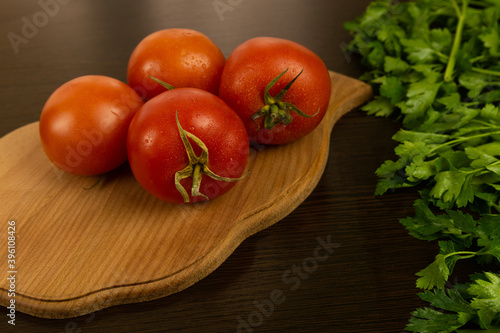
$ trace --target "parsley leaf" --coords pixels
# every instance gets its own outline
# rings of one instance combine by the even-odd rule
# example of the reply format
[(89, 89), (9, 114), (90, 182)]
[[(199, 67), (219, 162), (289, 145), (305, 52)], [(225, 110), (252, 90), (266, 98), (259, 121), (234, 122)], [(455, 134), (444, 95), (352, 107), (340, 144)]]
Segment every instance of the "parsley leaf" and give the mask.
[(343, 25), (354, 36), (345, 53), (359, 55), (366, 71), (361, 78), (372, 85), (375, 98), (361, 109), (369, 115), (394, 118), (401, 121), (402, 127), (393, 137), (397, 144), (394, 160), (385, 161), (375, 172), (379, 179), (375, 191), (376, 196), (405, 187), (420, 187), (420, 198), (414, 202), (415, 216), (399, 219), (412, 237), (428, 241), (438, 241), (439, 251), (432, 263), (418, 272), (417, 287), (425, 290), (418, 296), (432, 306), (413, 311), (407, 330), (414, 332), (476, 332), (480, 329), (492, 332), (500, 332), (500, 276), (494, 273), (472, 274), (470, 283), (456, 285), (448, 290), (455, 265), (461, 260), (475, 260), (480, 264), (500, 264), (500, 88), (500, 0), (417, 0), (393, 3), (389, 0), (374, 0), (360, 17)]
[[(414, 332), (427, 332), (431, 333), (454, 332), (466, 333), (479, 332), (498, 332), (499, 311), (498, 305), (500, 304), (498, 297), (500, 278), (497, 274), (487, 272), (481, 275), (471, 276), (473, 282), (468, 284), (458, 284), (450, 289), (427, 291), (417, 294), (421, 299), (429, 303), (432, 307), (420, 308), (410, 314), (412, 315), (406, 329), (407, 331)], [(479, 327), (470, 325), (477, 322)], [(476, 330), (480, 328), (484, 330)]]
[(406, 328), (409, 332), (431, 333), (452, 332), (461, 327), (467, 322), (469, 317), (460, 316), (459, 314), (451, 314), (445, 313), (429, 308), (420, 308), (413, 312), (412, 313), (413, 318), (410, 319), (410, 324)]
[(466, 291), (473, 296), (470, 306), (477, 310), (481, 328), (485, 329), (489, 329), (494, 319), (499, 320), (500, 310), (500, 276), (489, 272), (484, 272), (485, 279), (477, 279)]
[(391, 76), (392, 77), (386, 77), (380, 87), (380, 95), (389, 99), (390, 103), (394, 105), (401, 101), (405, 95), (406, 90), (402, 82), (399, 78)]
[(386, 117), (392, 114), (394, 107), (393, 105), (388, 98), (383, 97), (379, 96), (376, 96), (373, 100), (363, 106), (362, 110), (367, 111), (367, 114), (382, 117)]

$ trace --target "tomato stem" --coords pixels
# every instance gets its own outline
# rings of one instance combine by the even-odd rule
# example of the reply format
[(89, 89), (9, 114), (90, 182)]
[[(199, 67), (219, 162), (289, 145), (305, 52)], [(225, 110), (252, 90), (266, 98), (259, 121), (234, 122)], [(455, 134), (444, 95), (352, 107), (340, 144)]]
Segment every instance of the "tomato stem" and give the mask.
[(175, 87), (159, 79), (152, 76), (149, 76), (150, 78), (168, 90), (172, 90), (176, 88)]
[(202, 173), (202, 165), (198, 164), (197, 163), (194, 167), (193, 174), (192, 172), (193, 183), (191, 191), (191, 195), (194, 197), (199, 196), (201, 196), (208, 200), (209, 198), (200, 192), (200, 189), (203, 171)]
[[(202, 178), (203, 174), (215, 180), (227, 182), (233, 182), (243, 179), (248, 173), (238, 178), (229, 178), (220, 176), (211, 171), (208, 165), (209, 159), (208, 147), (205, 145), (203, 141), (191, 133), (184, 130), (179, 121), (177, 111), (176, 114), (176, 121), (180, 136), (189, 159), (188, 165), (183, 169), (175, 173), (175, 186), (182, 196), (186, 204), (190, 201), (188, 193), (180, 182), (183, 179), (191, 177), (194, 180), (191, 188), (191, 196), (193, 197), (200, 196), (207, 200), (210, 200), (207, 196), (200, 192)], [(189, 139), (190, 139), (202, 149), (202, 153), (198, 156), (195, 155), (193, 148)]]
[(252, 121), (260, 128), (256, 121), (259, 117), (264, 117), (264, 127), (267, 129), (271, 129), (276, 125), (280, 123), (287, 125), (291, 123), (293, 119), (290, 113), (292, 111), (303, 117), (308, 118), (313, 117), (319, 113), (319, 109), (314, 115), (310, 115), (304, 112), (291, 103), (287, 102), (283, 102), (285, 95), (293, 84), (303, 72), (303, 70), (288, 83), (277, 95), (273, 96), (269, 95), (269, 91), (276, 83), (288, 70), (288, 68), (282, 72), (266, 85), (264, 93), (264, 98), (265, 106), (251, 116)]

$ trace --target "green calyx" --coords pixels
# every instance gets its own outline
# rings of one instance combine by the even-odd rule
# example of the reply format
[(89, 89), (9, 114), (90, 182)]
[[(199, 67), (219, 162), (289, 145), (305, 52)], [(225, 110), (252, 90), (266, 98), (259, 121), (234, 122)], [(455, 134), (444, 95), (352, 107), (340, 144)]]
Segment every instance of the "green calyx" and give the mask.
[(309, 115), (301, 110), (291, 103), (283, 101), (285, 95), (296, 80), (302, 74), (303, 70), (288, 83), (277, 95), (273, 96), (269, 95), (269, 91), (276, 83), (288, 70), (288, 67), (287, 69), (274, 78), (272, 81), (267, 84), (264, 94), (264, 101), (266, 105), (257, 112), (251, 116), (252, 121), (260, 127), (256, 122), (257, 118), (264, 117), (264, 127), (267, 129), (271, 129), (276, 125), (280, 123), (287, 125), (292, 122), (292, 117), (290, 113), (292, 110), (302, 117), (309, 118), (314, 117), (319, 111), (313, 115)]
[[(180, 124), (177, 113), (176, 111), (176, 121), (180, 136), (185, 148), (189, 161), (188, 165), (183, 169), (175, 173), (175, 186), (182, 196), (185, 203), (189, 203), (190, 199), (187, 191), (180, 183), (181, 180), (190, 177), (194, 180), (191, 188), (191, 196), (193, 197), (200, 196), (208, 200), (207, 196), (200, 192), (200, 188), (202, 179), (202, 175), (206, 175), (215, 180), (229, 182), (239, 181), (247, 175), (237, 178), (229, 178), (220, 176), (211, 171), (208, 165), (209, 158), (208, 149), (204, 142), (194, 135), (184, 130)], [(201, 156), (196, 156), (192, 146), (188, 138), (195, 142), (202, 150)]]

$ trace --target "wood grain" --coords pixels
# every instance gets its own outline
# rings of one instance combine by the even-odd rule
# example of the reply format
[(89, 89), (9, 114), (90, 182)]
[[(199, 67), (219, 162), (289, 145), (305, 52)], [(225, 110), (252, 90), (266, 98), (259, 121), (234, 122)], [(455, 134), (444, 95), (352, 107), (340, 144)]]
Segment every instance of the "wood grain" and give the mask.
[[(38, 136), (38, 123), (33, 123), (16, 130), (0, 139), (0, 153), (3, 157), (0, 163), (2, 220), (16, 220), (16, 277), (19, 282), (16, 288), (16, 307), (18, 311), (44, 318), (65, 318), (78, 316), (114, 305), (152, 300), (172, 294), (190, 286), (214, 271), (235, 249), (245, 238), (279, 221), (303, 202), (320, 180), (328, 158), (331, 129), (341, 116), (371, 98), (371, 88), (360, 81), (330, 71), (332, 82), (332, 96), (327, 114), (318, 128), (309, 135), (291, 144), (278, 147), (253, 147), (248, 166), (252, 173), (225, 195), (208, 203), (189, 205), (172, 205), (157, 200), (139, 186), (126, 165), (109, 174), (95, 187), (89, 189), (96, 181), (96, 177), (80, 177), (64, 173), (53, 166), (44, 155)], [(0, 286), (0, 303), (8, 306), (8, 281), (3, 280)], [(7, 238), (3, 236), (0, 242), (2, 257), (7, 257)], [(0, 269), (8, 271), (7, 262), (1, 262)]]

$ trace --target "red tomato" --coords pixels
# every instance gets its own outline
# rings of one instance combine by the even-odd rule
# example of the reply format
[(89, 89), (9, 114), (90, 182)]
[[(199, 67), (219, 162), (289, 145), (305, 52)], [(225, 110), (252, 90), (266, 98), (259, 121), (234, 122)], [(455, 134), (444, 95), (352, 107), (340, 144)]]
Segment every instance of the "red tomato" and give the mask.
[(221, 75), (226, 59), (221, 51), (205, 34), (189, 29), (165, 29), (151, 34), (143, 39), (136, 47), (131, 55), (128, 65), (128, 84), (140, 95), (145, 99), (150, 99), (166, 89), (149, 77), (152, 76), (177, 88), (182, 87), (196, 87), (217, 94)]
[(67, 172), (79, 175), (97, 175), (105, 173), (123, 164), (127, 160), (126, 141), (128, 127), (135, 113), (143, 104), (142, 99), (126, 84), (111, 77), (90, 75), (76, 78), (64, 84), (54, 91), (45, 104), (42, 111), (39, 124), (39, 129), (42, 146), (49, 159), (59, 168)]
[[(174, 203), (192, 202), (213, 199), (225, 193), (235, 185), (234, 181), (241, 177), (246, 167), (249, 151), (249, 144), (247, 132), (240, 118), (223, 100), (208, 92), (195, 88), (177, 88), (158, 95), (146, 103), (137, 113), (130, 125), (127, 142), (129, 161), (133, 173), (140, 185), (153, 195), (162, 200)], [(192, 146), (192, 161), (188, 155), (188, 150), (183, 140), (183, 136)], [(214, 174), (226, 178), (217, 180)], [(205, 146), (206, 157), (201, 148)], [(176, 187), (176, 176), (180, 181)]]
[[(327, 109), (331, 92), (331, 82), (328, 70), (324, 63), (317, 55), (307, 48), (289, 40), (267, 37), (259, 37), (248, 40), (236, 48), (228, 58), (221, 79), (219, 91), (219, 96), (240, 115), (248, 131), (251, 140), (263, 144), (283, 144), (291, 142), (311, 132), (321, 121)], [(278, 79), (266, 94), (266, 86), (271, 86), (273, 79)], [(288, 83), (293, 83), (286, 92)]]

